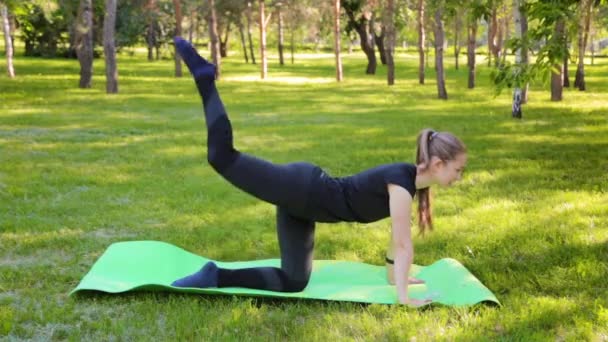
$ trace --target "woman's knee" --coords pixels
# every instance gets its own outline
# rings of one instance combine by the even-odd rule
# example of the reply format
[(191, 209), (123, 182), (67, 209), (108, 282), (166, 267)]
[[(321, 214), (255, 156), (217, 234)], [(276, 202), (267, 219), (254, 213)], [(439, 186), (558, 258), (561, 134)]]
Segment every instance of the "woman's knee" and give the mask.
[(286, 291), (287, 292), (300, 292), (304, 290), (308, 284), (310, 279), (310, 275), (308, 277), (302, 280), (290, 279), (289, 278), (285, 285)]
[(220, 175), (225, 175), (224, 171), (231, 165), (233, 164), (238, 157), (239, 154), (238, 151), (230, 151), (224, 152), (214, 148), (209, 148), (208, 151), (208, 157), (207, 155), (208, 162)]
[(217, 120), (208, 132), (207, 149), (207, 159), (209, 163), (214, 169), (220, 173), (236, 160), (238, 156), (238, 151), (235, 150), (233, 146), (232, 135), (230, 124), (227, 120)]
[(208, 146), (207, 155), (207, 160), (210, 165), (215, 169), (219, 171), (219, 169), (224, 169), (220, 166), (223, 166), (225, 157), (223, 159), (222, 154), (219, 148), (218, 148), (214, 146), (210, 145)]

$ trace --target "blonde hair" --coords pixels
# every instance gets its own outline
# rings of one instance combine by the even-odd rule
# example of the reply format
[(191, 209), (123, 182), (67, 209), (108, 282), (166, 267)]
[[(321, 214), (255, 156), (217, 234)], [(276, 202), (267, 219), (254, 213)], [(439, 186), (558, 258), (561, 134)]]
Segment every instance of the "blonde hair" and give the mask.
[[(416, 163), (419, 170), (422, 171), (426, 170), (430, 165), (431, 158), (436, 157), (443, 161), (449, 161), (453, 160), (460, 154), (466, 152), (466, 148), (462, 141), (452, 134), (448, 132), (437, 132), (428, 128), (422, 130), (419, 134), (417, 140), (417, 144)], [(421, 235), (433, 229), (431, 203), (431, 196), (429, 187), (417, 190), (418, 200), (418, 219), (419, 231)]]

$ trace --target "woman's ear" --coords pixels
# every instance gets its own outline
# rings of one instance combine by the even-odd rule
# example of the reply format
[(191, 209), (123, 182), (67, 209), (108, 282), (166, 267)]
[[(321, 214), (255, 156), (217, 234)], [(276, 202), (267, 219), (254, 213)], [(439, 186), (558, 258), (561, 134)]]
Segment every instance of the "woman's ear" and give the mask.
[(444, 161), (439, 158), (435, 156), (433, 156), (430, 161), (429, 164), (429, 169), (436, 171), (442, 167), (444, 163)]

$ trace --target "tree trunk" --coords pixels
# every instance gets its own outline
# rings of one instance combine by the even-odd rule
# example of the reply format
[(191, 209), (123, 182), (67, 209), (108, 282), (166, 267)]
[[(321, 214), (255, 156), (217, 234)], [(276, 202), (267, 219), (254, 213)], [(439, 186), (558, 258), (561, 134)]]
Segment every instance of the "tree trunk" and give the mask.
[(581, 0), (579, 4), (579, 12), (581, 16), (578, 21), (577, 43), (578, 49), (578, 59), (577, 68), (575, 76), (574, 86), (580, 90), (581, 80), (583, 79), (584, 65), (584, 51), (585, 53), (584, 39), (585, 31), (584, 33), (585, 24), (585, 3), (590, 0)]
[(80, 73), (79, 88), (91, 88), (93, 71), (93, 19), (93, 13), (92, 0), (81, 0), (78, 12), (78, 17), (76, 31), (77, 32), (76, 47), (77, 56), (80, 64)]
[(194, 23), (195, 23), (195, 16), (196, 10), (197, 9), (193, 8), (190, 13), (189, 24), (188, 34), (189, 36), (189, 42), (193, 42), (194, 36), (195, 27), (196, 27)]
[[(221, 35), (218, 30), (219, 45), (220, 57), (223, 58), (227, 58), (228, 44), (230, 29), (231, 22), (229, 21), (228, 21), (225, 32), (224, 37), (224, 39), (221, 38)], [(216, 16), (216, 28), (217, 26), (217, 14), (215, 10), (216, 9), (212, 10), (215, 12)]]
[(260, 37), (260, 41), (261, 75), (261, 79), (265, 79), (267, 75), (267, 67), (266, 44), (266, 22), (267, 24), (265, 13), (265, 0), (259, 0), (259, 19)]
[[(586, 47), (588, 42), (588, 38), (590, 37), (590, 28), (592, 20), (592, 16), (593, 12), (592, 10), (594, 1), (590, 0), (590, 3), (587, 9), (587, 12), (585, 24), (584, 48), (584, 51)], [(584, 72), (583, 71), (582, 86), (583, 89), (579, 89), (581, 90), (585, 90)], [(593, 40), (591, 45), (592, 49), (592, 53), (593, 52), (595, 51), (593, 47)], [(592, 64), (593, 66), (593, 62), (592, 60)]]
[(395, 13), (395, 0), (387, 0), (385, 11), (384, 26), (386, 30), (385, 33), (386, 40), (384, 45), (387, 64), (387, 81), (388, 85), (394, 85), (395, 81), (394, 49), (396, 42), (396, 36), (394, 19)]
[(585, 52), (588, 40), (591, 20), (591, 11), (593, 4), (593, 0), (585, 0), (581, 2), (581, 11), (582, 17), (579, 21), (578, 34), (578, 62), (574, 85), (581, 91), (586, 90), (585, 74), (584, 69), (584, 62)]
[(148, 50), (148, 61), (154, 61), (154, 48), (157, 44), (156, 31), (156, 24), (155, 26), (157, 16), (156, 0), (149, 0), (144, 7), (144, 11), (146, 18), (146, 43)]
[(565, 53), (563, 63), (563, 86), (564, 88), (568, 88), (570, 87), (569, 74), (569, 68), (568, 70), (569, 62), (569, 52), (567, 40), (566, 38), (566, 43), (564, 49), (565, 49)]
[(368, 64), (366, 70), (366, 74), (375, 74), (377, 63), (375, 51), (374, 37), (370, 23), (371, 19), (366, 13), (362, 13), (360, 18), (356, 19), (353, 11), (346, 7), (344, 9), (349, 21), (349, 25), (352, 25), (355, 29), (360, 39), (360, 45), (367, 58)]
[(369, 24), (372, 28), (373, 36), (380, 55), (380, 59), (383, 66), (387, 64), (387, 60), (385, 44), (386, 30), (386, 29), (383, 23), (381, 26), (381, 31), (380, 35), (376, 35), (374, 30), (373, 29), (374, 25), (373, 22)]
[(252, 60), (252, 64), (256, 64), (256, 63), (253, 44), (252, 37), (251, 22), (252, 18), (252, 5), (251, 1), (247, 1), (247, 9), (246, 13), (247, 21), (247, 32), (249, 45), (251, 60)]
[[(182, 17), (181, 4), (181, 0), (173, 0), (173, 5), (174, 3), (176, 25), (175, 30), (175, 36), (182, 36)], [(174, 52), (175, 70), (175, 77), (182, 77), (181, 57), (179, 55), (176, 48)]]
[(334, 46), (336, 65), (336, 80), (339, 82), (343, 80), (343, 76), (342, 63), (340, 54), (341, 50), (341, 41), (340, 36), (341, 32), (340, 27), (340, 10), (341, 6), (340, 4), (340, 0), (334, 0), (334, 34), (335, 42)]
[[(560, 60), (555, 62), (554, 68), (558, 72), (552, 71), (551, 74), (551, 101), (561, 101), (563, 98), (563, 65)], [(554, 44), (562, 40), (564, 36), (565, 26), (565, 19), (562, 17), (555, 23)]]
[[(522, 99), (522, 91), (519, 84), (515, 84), (515, 88), (513, 93), (512, 112), (512, 117), (520, 119), (522, 118), (522, 111), (521, 107)], [(513, 0), (513, 11), (515, 30), (515, 34), (517, 39), (522, 39), (521, 24), (521, 13), (520, 9), (521, 7), (520, 0)], [(516, 66), (521, 68), (522, 56), (522, 49), (518, 48), (515, 52), (515, 62)]]
[(373, 35), (369, 31), (369, 23), (366, 23), (364, 27), (363, 27), (358, 31), (361, 38), (361, 46), (368, 60), (368, 65), (366, 70), (366, 74), (375, 74), (376, 69), (377, 65), (377, 61), (375, 53), (375, 46), (373, 40)]
[(417, 24), (418, 32), (418, 40), (419, 62), (419, 68), (418, 72), (419, 80), (419, 84), (424, 84), (425, 78), (425, 35), (424, 18), (425, 4), (424, 0), (418, 0), (418, 20)]
[(146, 35), (146, 39), (148, 55), (148, 61), (153, 61), (154, 59), (154, 53), (153, 55), (156, 39), (154, 25), (153, 23), (149, 23), (147, 27)]
[[(504, 25), (501, 20), (498, 19), (498, 12), (497, 8), (492, 8), (491, 26), (489, 32), (488, 42), (491, 54), (494, 58), (494, 62), (495, 66), (499, 67), (501, 60), (502, 46)], [(491, 65), (489, 60), (489, 66)]]
[(440, 5), (435, 12), (435, 50), (436, 52), (435, 61), (437, 84), (438, 94), (438, 98), (447, 100), (448, 96), (447, 91), (445, 85), (445, 77), (443, 61), (445, 32), (444, 33), (444, 29), (442, 15), (443, 10)]
[(454, 19), (455, 25), (454, 30), (455, 28), (454, 35), (454, 48), (455, 68), (457, 70), (459, 70), (459, 63), (460, 43), (459, 38), (461, 22), (460, 13), (456, 12), (456, 16)]
[[(506, 60), (508, 52), (508, 44), (505, 44), (505, 42), (508, 42), (510, 38), (510, 27), (508, 18), (504, 18), (503, 20), (504, 26), (503, 24), (504, 30), (504, 37), (501, 38), (501, 45), (502, 49), (501, 56), (501, 64), (504, 65), (506, 64)], [(507, 11), (506, 6), (506, 2), (503, 7), (504, 12), (506, 13)]]
[(523, 115), (522, 108), (522, 89), (518, 87), (517, 86), (514, 90), (513, 94), (512, 111), (512, 117), (517, 119), (521, 119)]
[(5, 46), (7, 65), (7, 72), (9, 78), (14, 78), (15, 76), (14, 68), (13, 63), (13, 49), (12, 36), (10, 31), (10, 27), (7, 6), (0, 2), (0, 9), (2, 20), (2, 24), (5, 41)]
[(115, 35), (116, 13), (117, 3), (116, 5), (116, 0), (105, 0), (105, 12), (103, 28), (103, 37), (104, 51), (106, 66), (105, 64), (106, 80), (106, 93), (110, 94), (114, 93), (118, 93), (118, 73), (116, 60)]
[(497, 31), (496, 14), (496, 9), (494, 8), (493, 7), (490, 19), (487, 24), (488, 24), (488, 35), (487, 39), (488, 51), (488, 65), (486, 66), (490, 67), (491, 66), (494, 47), (494, 43)]
[(468, 77), (468, 88), (472, 90), (475, 86), (476, 72), (476, 37), (477, 33), (478, 25), (477, 19), (471, 19), (468, 25), (467, 55)]
[[(528, 28), (528, 24), (527, 13), (524, 11), (522, 11), (522, 7), (520, 7), (520, 19), (521, 37), (527, 37)], [(527, 68), (529, 63), (529, 50), (527, 40), (523, 40), (521, 47), (521, 64)], [(526, 83), (522, 89), (521, 102), (522, 104), (526, 104), (528, 101), (528, 93), (529, 83)], [(525, 0), (518, 0), (523, 2), (521, 4), (525, 3)]]
[[(160, 51), (160, 49), (162, 45), (163, 44), (161, 39), (157, 39), (155, 42), (155, 56), (156, 60), (160, 60), (161, 56)], [(163, 25), (161, 21), (157, 21), (158, 29), (158, 37), (162, 37), (166, 36), (166, 32)]]
[(503, 56), (502, 54), (503, 50), (502, 48), (504, 44), (505, 27), (503, 18), (499, 22), (496, 45), (495, 56), (495, 66), (498, 67), (503, 60)]
[(284, 64), (284, 56), (283, 52), (284, 48), (284, 40), (283, 21), (283, 17), (280, 4), (277, 6), (278, 24), (278, 44), (279, 62), (282, 67)]
[(245, 39), (244, 32), (243, 24), (241, 20), (241, 18), (239, 18), (237, 24), (239, 31), (240, 38), (242, 47), (243, 49), (244, 58), (246, 63), (249, 63), (249, 60), (247, 51), (247, 47)]
[(221, 63), (220, 44), (220, 40), (218, 36), (217, 23), (217, 19), (215, 7), (215, 0), (209, 0), (209, 7), (207, 15), (207, 20), (208, 24), (211, 49), (211, 54), (212, 60), (216, 67), (216, 79), (219, 80), (221, 75)]

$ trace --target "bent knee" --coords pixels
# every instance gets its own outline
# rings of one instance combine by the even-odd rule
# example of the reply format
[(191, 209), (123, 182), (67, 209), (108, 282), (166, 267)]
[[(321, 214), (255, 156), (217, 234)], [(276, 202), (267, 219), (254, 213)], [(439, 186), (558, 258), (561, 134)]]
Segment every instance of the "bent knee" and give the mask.
[(239, 152), (230, 147), (226, 147), (222, 146), (218, 147), (214, 146), (208, 146), (207, 160), (210, 165), (220, 174), (232, 164), (237, 159)]
[(297, 280), (291, 279), (287, 281), (286, 288), (286, 292), (300, 292), (304, 290), (307, 286), (309, 282), (309, 278), (308, 278), (304, 280)]
[(214, 168), (222, 163), (222, 160), (221, 155), (217, 148), (210, 146), (208, 147), (207, 160), (210, 165), (214, 167)]

